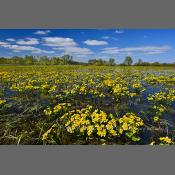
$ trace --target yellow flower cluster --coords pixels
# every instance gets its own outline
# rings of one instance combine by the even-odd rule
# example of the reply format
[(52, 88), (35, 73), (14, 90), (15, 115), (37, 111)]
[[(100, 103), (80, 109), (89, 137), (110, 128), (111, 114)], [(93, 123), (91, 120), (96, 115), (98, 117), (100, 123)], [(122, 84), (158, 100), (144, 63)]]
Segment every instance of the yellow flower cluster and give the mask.
[(172, 142), (171, 138), (167, 137), (160, 137), (159, 139), (162, 144), (173, 144), (173, 140)]
[[(20, 108), (15, 111), (19, 111), (24, 108), (28, 108), (24, 114), (32, 111), (40, 113), (44, 112), (44, 114), (53, 120), (62, 118), (63, 125), (69, 133), (73, 133), (73, 135), (80, 135), (97, 138), (114, 138), (113, 140), (119, 140), (126, 137), (136, 142), (139, 139), (137, 134), (143, 125), (143, 120), (139, 118), (136, 114), (126, 112), (131, 111), (136, 111), (140, 108), (139, 114), (141, 111), (144, 116), (152, 116), (152, 120), (147, 121), (155, 124), (161, 127), (164, 121), (160, 118), (166, 116), (166, 119), (174, 113), (175, 89), (175, 70), (168, 71), (160, 70), (162, 68), (142, 67), (122, 67), (118, 66), (110, 67), (86, 66), (25, 66), (15, 67), (1, 66), (0, 73), (0, 87), (1, 85), (0, 96), (5, 99), (0, 99), (0, 106), (6, 103), (5, 107), (9, 107), (7, 110), (0, 110), (1, 114), (10, 113), (11, 112), (10, 107), (14, 108)], [(93, 106), (83, 107), (89, 104)], [(124, 117), (119, 115), (125, 113)], [(142, 92), (146, 89), (145, 93)]]
[(69, 103), (61, 103), (57, 104), (57, 105), (52, 108), (54, 109), (52, 109), (49, 107), (42, 112), (44, 112), (46, 116), (51, 116), (53, 114), (57, 114), (63, 111), (66, 111), (68, 108), (69, 107), (72, 105)]
[(111, 79), (107, 79), (103, 81), (105, 83), (103, 84), (110, 87), (114, 85), (114, 81)]
[(7, 100), (4, 100), (0, 99), (0, 105), (4, 104), (6, 101)]
[(127, 86), (123, 86), (122, 84), (116, 84), (113, 88), (113, 93), (118, 96), (124, 96), (129, 94), (129, 90)]
[(147, 97), (148, 101), (152, 102), (153, 104), (153, 109), (157, 110), (156, 111), (156, 114), (160, 116), (163, 112), (167, 111), (167, 106), (171, 106), (169, 105), (173, 104), (171, 103), (175, 101), (175, 91), (174, 89), (170, 89), (166, 92), (158, 92), (154, 94), (151, 94)]
[(136, 89), (137, 89), (141, 87), (141, 84), (137, 82), (136, 84), (136, 82), (131, 86)]
[(166, 107), (160, 104), (161, 105), (156, 106), (155, 104), (153, 107), (153, 109), (156, 109), (158, 111), (155, 113), (160, 114), (166, 111)]
[(171, 102), (175, 101), (175, 90), (173, 89), (171, 89), (167, 92), (159, 92), (148, 96), (150, 97), (146, 98), (150, 101), (156, 102), (169, 101), (167, 102), (171, 101)]
[(68, 132), (71, 133), (75, 133), (77, 132), (83, 134), (81, 135), (87, 134), (87, 136), (92, 136), (93, 134), (99, 137), (105, 137), (108, 135), (115, 136), (117, 135), (116, 126), (116, 121), (113, 116), (112, 114), (108, 115), (103, 111), (99, 110), (95, 109), (97, 110), (92, 111), (92, 106), (89, 106), (89, 105), (85, 108), (80, 109), (72, 111), (71, 111), (63, 115), (61, 118), (65, 123), (65, 127), (66, 127)]
[(127, 136), (132, 139), (133, 137), (133, 142), (135, 138), (136, 139), (138, 138), (134, 137), (133, 136), (140, 130), (138, 129), (144, 125), (143, 121), (139, 116), (138, 118), (135, 114), (131, 113), (126, 113), (123, 117), (119, 119), (119, 125), (120, 123), (119, 132), (121, 134), (125, 133), (124, 134)]
[(172, 74), (162, 75), (157, 76), (153, 74), (150, 74), (143, 79), (151, 85), (161, 84), (165, 84), (171, 86), (175, 85), (175, 75)]
[(60, 103), (56, 105), (53, 109), (53, 113), (57, 113), (61, 111), (61, 110), (65, 110), (72, 105), (69, 103)]
[(43, 141), (48, 139), (49, 135), (53, 130), (55, 127), (56, 129), (58, 125), (57, 124), (53, 124), (50, 128), (50, 129), (45, 132), (42, 136), (42, 139)]
[(125, 135), (126, 137), (131, 139), (133, 141), (139, 141), (139, 137), (137, 135), (140, 127), (144, 125), (143, 120), (132, 113), (128, 113), (121, 118), (117, 119), (116, 120), (112, 114), (107, 115), (104, 111), (102, 111), (97, 109), (93, 111), (91, 106), (88, 105), (87, 107), (80, 110), (77, 110), (71, 111), (65, 114), (60, 118), (63, 122), (69, 133), (80, 134), (90, 136), (107, 138), (114, 137), (120, 137), (121, 135)]

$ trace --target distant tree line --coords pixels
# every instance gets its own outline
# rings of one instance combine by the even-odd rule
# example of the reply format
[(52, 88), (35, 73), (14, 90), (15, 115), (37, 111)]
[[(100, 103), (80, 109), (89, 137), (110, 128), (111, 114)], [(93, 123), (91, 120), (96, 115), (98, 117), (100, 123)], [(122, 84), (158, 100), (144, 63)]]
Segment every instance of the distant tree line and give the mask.
[(142, 61), (142, 59), (139, 59), (134, 65), (133, 63), (133, 59), (129, 56), (127, 56), (124, 61), (124, 62), (118, 65), (127, 66), (133, 66), (131, 65), (138, 66), (175, 66), (175, 63), (166, 63), (152, 62), (154, 63), (146, 62)]
[(107, 61), (102, 59), (92, 59), (88, 61), (88, 64), (91, 65), (95, 65), (99, 66), (104, 65), (111, 66), (115, 66), (116, 65), (115, 60), (116, 59), (111, 58)]
[(106, 66), (113, 66), (117, 65), (126, 66), (165, 66), (175, 66), (175, 63), (166, 63), (152, 62), (154, 63), (146, 62), (142, 61), (142, 59), (140, 59), (135, 63), (133, 65), (133, 59), (129, 56), (128, 56), (124, 59), (123, 63), (117, 64), (116, 63), (114, 58), (109, 58), (108, 60), (104, 60), (100, 58), (98, 59), (92, 59), (88, 60), (88, 63), (81, 62), (77, 61), (74, 61), (72, 56), (70, 55), (64, 55), (60, 57), (52, 57), (50, 58), (46, 56), (40, 56), (40, 57), (29, 55), (27, 55), (23, 57), (15, 56), (10, 58), (0, 57), (0, 64), (3, 65), (44, 65), (87, 65)]
[(68, 55), (65, 55), (61, 57), (52, 57), (50, 58), (46, 56), (37, 57), (35, 56), (27, 55), (24, 57), (15, 56), (11, 58), (8, 58), (0, 57), (0, 64), (9, 64), (26, 65), (63, 65), (76, 64), (74, 65), (78, 64), (82, 64), (84, 63), (74, 61), (72, 56)]
[(93, 59), (88, 61), (88, 63), (81, 62), (75, 61), (74, 61), (72, 56), (70, 55), (64, 55), (61, 57), (52, 57), (50, 58), (46, 56), (37, 57), (35, 56), (27, 55), (24, 57), (15, 56), (11, 58), (0, 57), (0, 64), (4, 64), (27, 65), (97, 65), (101, 66), (103, 65), (112, 66), (116, 65), (115, 63), (115, 59), (111, 58), (108, 61), (100, 59)]
[(166, 63), (152, 62), (154, 63), (147, 62), (143, 62), (142, 59), (139, 59), (138, 62), (137, 62), (133, 65), (138, 66), (175, 66), (175, 63)]

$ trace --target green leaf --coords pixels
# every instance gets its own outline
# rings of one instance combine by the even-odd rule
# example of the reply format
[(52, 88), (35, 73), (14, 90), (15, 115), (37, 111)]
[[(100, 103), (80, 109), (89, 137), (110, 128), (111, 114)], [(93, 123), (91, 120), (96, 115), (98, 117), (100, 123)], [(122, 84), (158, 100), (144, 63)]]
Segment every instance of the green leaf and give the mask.
[(132, 141), (136, 142), (141, 140), (139, 139), (141, 138), (133, 136), (132, 139)]
[(131, 138), (133, 135), (133, 133), (131, 132), (127, 132), (125, 135), (129, 138)]

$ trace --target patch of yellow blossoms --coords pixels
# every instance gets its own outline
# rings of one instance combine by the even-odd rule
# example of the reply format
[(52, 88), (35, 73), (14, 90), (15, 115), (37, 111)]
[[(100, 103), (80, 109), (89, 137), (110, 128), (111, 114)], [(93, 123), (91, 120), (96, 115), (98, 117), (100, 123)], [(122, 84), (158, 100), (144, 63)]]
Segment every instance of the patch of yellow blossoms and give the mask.
[[(74, 110), (67, 113), (62, 116), (61, 119), (63, 122), (68, 132), (71, 133), (90, 136), (99, 137), (115, 137), (113, 136), (119, 137), (123, 134), (129, 134), (132, 136), (130, 137), (135, 136), (138, 132), (140, 127), (144, 125), (143, 120), (132, 113), (128, 113), (121, 118), (117, 119), (111, 114), (108, 115), (103, 111), (96, 109), (97, 110), (92, 110), (93, 107), (88, 105), (86, 108)], [(136, 141), (136, 139), (134, 140), (132, 141)]]
[(0, 105), (4, 104), (6, 101), (7, 100), (4, 100), (0, 99)]

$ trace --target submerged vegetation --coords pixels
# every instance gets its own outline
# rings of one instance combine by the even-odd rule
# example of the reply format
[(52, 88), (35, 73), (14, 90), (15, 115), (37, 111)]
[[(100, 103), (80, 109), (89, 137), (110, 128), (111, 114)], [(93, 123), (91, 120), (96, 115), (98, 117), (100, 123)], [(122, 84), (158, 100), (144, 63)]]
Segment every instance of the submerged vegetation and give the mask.
[(175, 144), (174, 136), (175, 122), (175, 74), (174, 67), (155, 67), (151, 66), (147, 67), (125, 66), (61, 66), (46, 66), (35, 65), (31, 66), (0, 66), (0, 144), (132, 144), (167, 145)]

